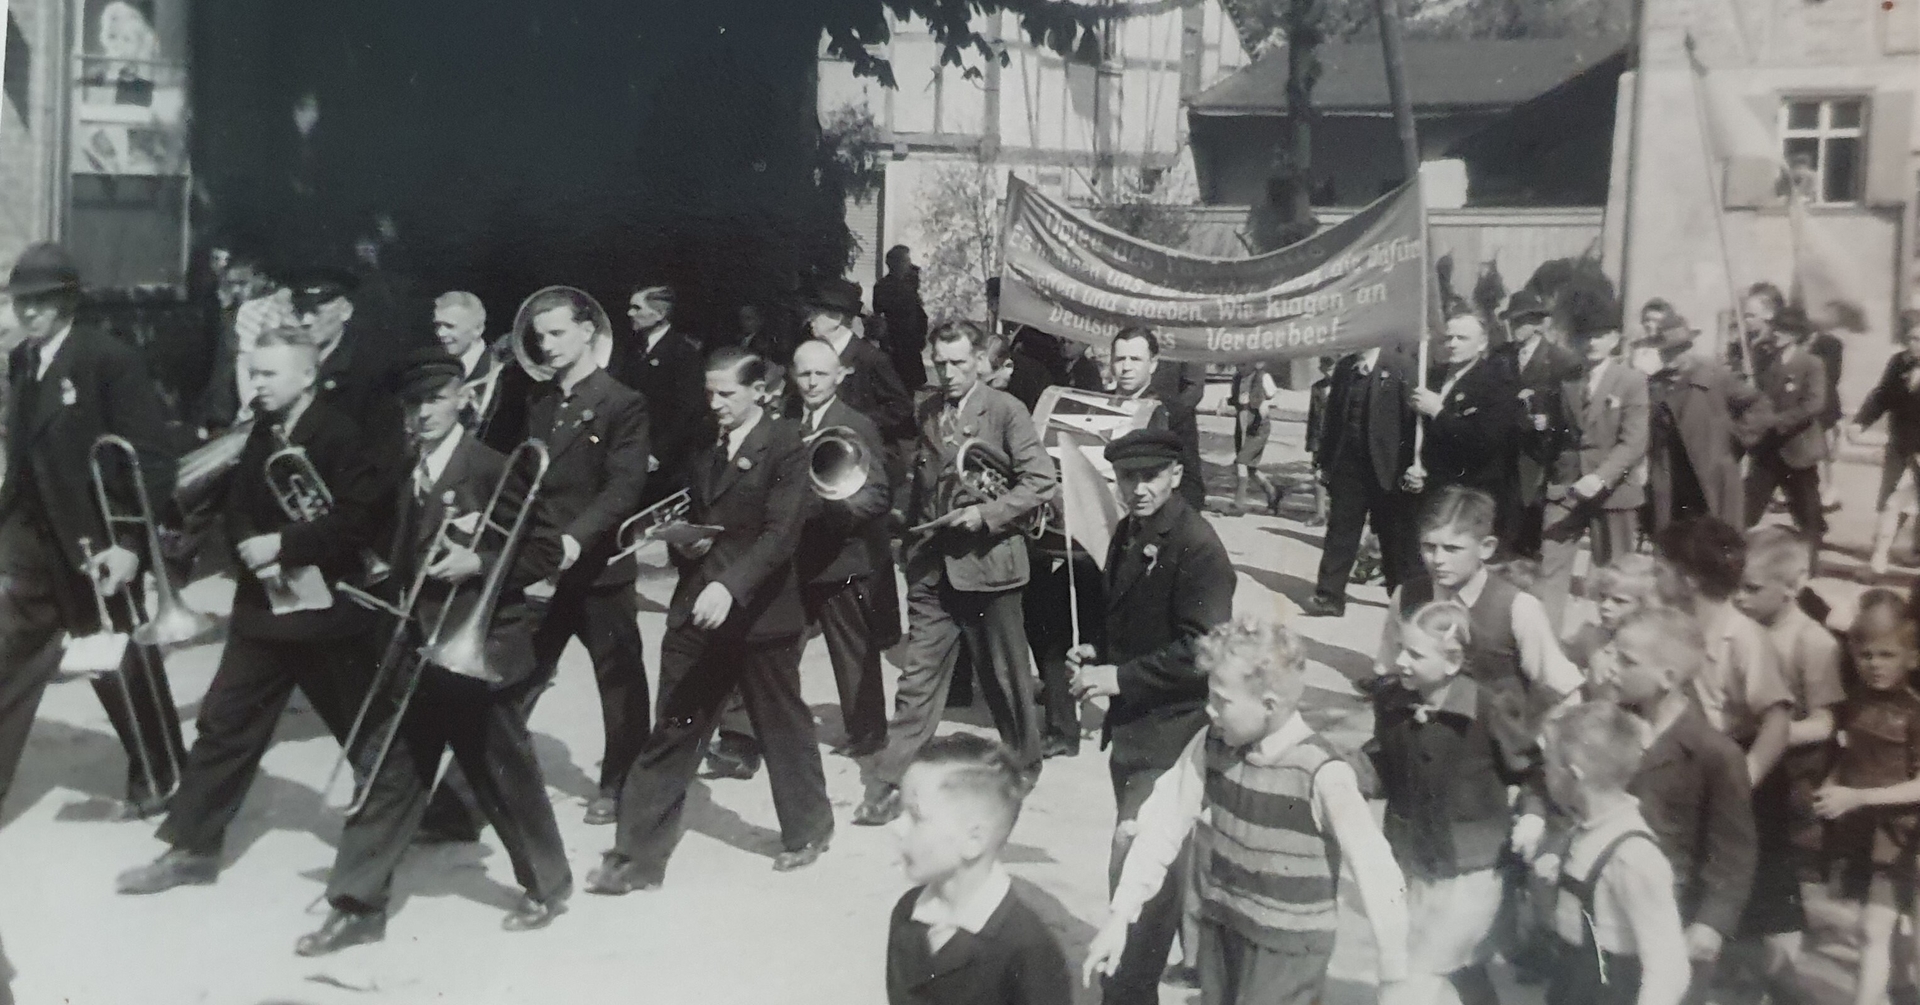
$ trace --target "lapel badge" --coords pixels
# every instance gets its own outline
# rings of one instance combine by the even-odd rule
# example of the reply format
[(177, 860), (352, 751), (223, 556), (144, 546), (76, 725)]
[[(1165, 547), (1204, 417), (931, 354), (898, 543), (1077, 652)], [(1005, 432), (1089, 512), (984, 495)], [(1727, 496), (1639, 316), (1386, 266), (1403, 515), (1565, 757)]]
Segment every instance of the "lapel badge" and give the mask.
[(737, 458), (735, 462), (736, 467), (742, 472), (749, 471), (752, 467), (752, 463), (750, 459), (744, 455)]
[(333, 378), (328, 378), (322, 382), (322, 389), (328, 391), (333, 391), (337, 389), (337, 381)]
[(1147, 566), (1142, 575), (1151, 573), (1157, 564), (1159, 549), (1158, 544), (1149, 543), (1143, 546), (1142, 555), (1147, 561)]
[(1784, 390), (1789, 393), (1796, 391), (1796, 383), (1790, 380), (1784, 383)]
[(649, 366), (656, 367), (660, 366), (660, 361), (656, 356), (648, 360)]
[(591, 407), (583, 411), (580, 416), (579, 422), (584, 423), (592, 421), (595, 414)]
[(1534, 393), (1532, 388), (1519, 390), (1518, 396), (1521, 401), (1529, 401)]
[(61, 402), (63, 406), (74, 406), (77, 401), (77, 391), (70, 378), (61, 378), (60, 390)]

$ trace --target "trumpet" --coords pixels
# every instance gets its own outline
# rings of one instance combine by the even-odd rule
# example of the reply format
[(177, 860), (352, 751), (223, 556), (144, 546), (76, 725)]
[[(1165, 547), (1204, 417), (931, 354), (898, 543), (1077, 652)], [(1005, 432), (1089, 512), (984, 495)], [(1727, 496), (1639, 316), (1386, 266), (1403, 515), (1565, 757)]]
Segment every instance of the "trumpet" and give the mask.
[(615, 533), (617, 551), (607, 559), (607, 564), (612, 564), (637, 552), (649, 542), (655, 540), (660, 531), (669, 526), (687, 522), (691, 507), (690, 495), (686, 489), (682, 489), (625, 519)]
[[(303, 448), (290, 442), (285, 431), (276, 423), (272, 428), (277, 445), (264, 462), (264, 476), (270, 490), (283, 511), (291, 521), (309, 523), (328, 515), (333, 509), (334, 499), (323, 478)], [(367, 585), (378, 585), (391, 574), (391, 565), (368, 547), (361, 552), (362, 582)]]
[[(129, 587), (118, 592), (126, 610), (132, 640), (151, 686), (149, 697), (156, 706), (167, 701), (150, 648), (177, 645), (208, 633), (214, 625), (210, 618), (185, 606), (178, 598), (163, 563), (158, 527), (135, 447), (123, 437), (107, 433), (96, 440), (88, 453), (91, 481), (103, 521), (110, 536), (116, 527), (138, 525), (144, 534), (148, 561), (154, 580), (155, 610), (149, 618), (136, 602)], [(116, 671), (129, 637), (115, 632), (106, 597), (97, 578), (89, 574), (101, 627), (95, 635), (73, 641), (62, 661), (63, 669), (94, 675)], [(134, 740), (137, 761), (151, 794), (162, 801), (177, 792), (181, 776), (179, 756), (169, 738), (165, 743), (171, 785), (163, 790), (158, 781), (158, 765), (152, 762), (130, 680), (116, 672)], [(107, 488), (104, 458), (115, 453), (130, 472), (134, 510), (117, 509)], [(89, 538), (79, 542), (89, 568), (97, 555)]]
[[(420, 625), (415, 611), (432, 563), (454, 543), (451, 536), (457, 522), (451, 491), (443, 497), (444, 512), (437, 529), (420, 556), (419, 566), (398, 603), (391, 604), (349, 587), (348, 595), (395, 616), (395, 624), (375, 677), (347, 735), (327, 782), (328, 804), (352, 817), (361, 811), (391, 749), (426, 667), (432, 666), (491, 685), (500, 683), (505, 677), (486, 657), (486, 639), (529, 523), (550, 459), (544, 444), (529, 441), (514, 449), (484, 508), (477, 512), (470, 543), (476, 550), (489, 533), (500, 535), (500, 550), (471, 607), (449, 633), (447, 624), (462, 590), (458, 584), (450, 588), (431, 626)], [(346, 798), (338, 798), (337, 787), (371, 725), (373, 704), (393, 689), (396, 676), (399, 680), (392, 711), (380, 721), (382, 731), (363, 775)], [(530, 475), (524, 494), (517, 500), (508, 495), (523, 469)], [(409, 653), (405, 644), (411, 630), (425, 628), (423, 644)]]
[(850, 426), (828, 426), (807, 435), (809, 484), (817, 497), (829, 501), (842, 501), (852, 497), (865, 487), (870, 456), (866, 444)]

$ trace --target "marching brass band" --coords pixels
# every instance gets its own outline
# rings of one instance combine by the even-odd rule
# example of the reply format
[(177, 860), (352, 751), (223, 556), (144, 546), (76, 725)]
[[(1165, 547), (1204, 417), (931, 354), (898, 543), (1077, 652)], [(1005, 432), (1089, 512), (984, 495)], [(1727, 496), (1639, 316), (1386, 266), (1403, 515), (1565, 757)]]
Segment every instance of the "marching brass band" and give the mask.
[[(986, 690), (996, 726), (1031, 774), (1043, 759), (1021, 602), (1032, 534), (1048, 521), (1058, 478), (1025, 405), (987, 383), (988, 331), (965, 321), (939, 326), (927, 340), (935, 387), (915, 409), (883, 351), (857, 338), (858, 286), (831, 285), (815, 295), (815, 322), (785, 377), (795, 397), (770, 408), (778, 367), (744, 346), (693, 357), (697, 343), (671, 328), (672, 291), (641, 286), (628, 303), (633, 338), (615, 339), (606, 311), (583, 290), (552, 286), (529, 297), (501, 342), (485, 342), (485, 310), (471, 294), (448, 293), (435, 302), (436, 347), (409, 355), (397, 375), (357, 367), (351, 277), (319, 269), (292, 284), (292, 323), (262, 332), (245, 358), (251, 419), (176, 463), (153, 437), (165, 423), (135, 354), (111, 338), (71, 330), (79, 276), (56, 246), (23, 254), (8, 285), (30, 337), (13, 355), (7, 472), (0, 500), (0, 791), (3, 799), (40, 695), (58, 665), (91, 677), (130, 756), (125, 817), (160, 816), (161, 855), (118, 876), (120, 892), (146, 895), (218, 879), (225, 838), (296, 687), (342, 745), (327, 802), (347, 819), (326, 893), (331, 915), (295, 948), (312, 956), (384, 937), (389, 886), (402, 853), (424, 830), (471, 836), (482, 818), (498, 832), (524, 895), (503, 921), (509, 931), (544, 927), (563, 911), (574, 883), (526, 722), (572, 638), (586, 645), (599, 689), (607, 747), (587, 822), (617, 824), (611, 849), (584, 884), (591, 893), (620, 894), (662, 882), (688, 789), (731, 695), (738, 694), (772, 782), (783, 845), (775, 870), (803, 869), (826, 851), (834, 829), (812, 714), (800, 695), (799, 658), (812, 632), (823, 635), (840, 693), (844, 735), (834, 752), (874, 760), (874, 784), (853, 822), (880, 824), (899, 812), (898, 777), (937, 723), (961, 652)], [(220, 662), (200, 707), (195, 743), (183, 750), (163, 650), (207, 634), (205, 619), (182, 605), (161, 556), (160, 525), (197, 512), (225, 544), (236, 587)], [(650, 706), (638, 624), (635, 552), (659, 542), (678, 574), (662, 643), (658, 715)], [(890, 726), (879, 653), (902, 638), (893, 544), (896, 499), (905, 503), (906, 661)], [(689, 367), (701, 371), (703, 410), (686, 393)]]

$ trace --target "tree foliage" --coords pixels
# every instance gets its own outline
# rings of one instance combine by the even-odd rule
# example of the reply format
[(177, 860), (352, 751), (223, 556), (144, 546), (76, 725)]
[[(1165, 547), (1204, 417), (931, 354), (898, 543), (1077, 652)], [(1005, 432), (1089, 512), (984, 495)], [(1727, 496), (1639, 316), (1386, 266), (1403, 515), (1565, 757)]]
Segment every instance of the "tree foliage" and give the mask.
[(981, 163), (958, 163), (944, 167), (935, 175), (933, 189), (937, 194), (926, 204), (920, 224), (931, 245), (923, 252), (923, 305), (933, 321), (980, 316), (985, 302), (986, 280), (999, 272), (1000, 201), (1005, 185), (1005, 170)]

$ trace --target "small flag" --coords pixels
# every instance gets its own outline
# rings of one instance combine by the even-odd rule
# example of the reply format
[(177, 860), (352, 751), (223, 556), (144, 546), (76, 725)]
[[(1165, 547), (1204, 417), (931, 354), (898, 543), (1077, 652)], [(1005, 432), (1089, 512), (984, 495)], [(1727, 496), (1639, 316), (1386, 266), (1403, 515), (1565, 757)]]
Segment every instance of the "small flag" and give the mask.
[(1110, 542), (1120, 519), (1119, 507), (1112, 490), (1085, 454), (1083, 448), (1070, 442), (1062, 442), (1060, 450), (1060, 482), (1064, 532), (1082, 545), (1100, 568), (1104, 569)]

